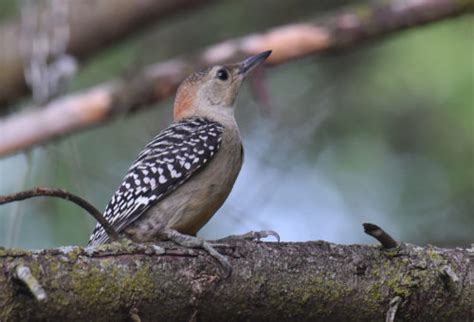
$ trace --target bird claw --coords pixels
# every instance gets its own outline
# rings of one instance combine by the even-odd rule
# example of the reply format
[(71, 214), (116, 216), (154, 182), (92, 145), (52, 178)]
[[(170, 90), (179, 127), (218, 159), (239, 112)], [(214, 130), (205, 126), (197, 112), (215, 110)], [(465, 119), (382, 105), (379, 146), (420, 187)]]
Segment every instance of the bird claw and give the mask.
[(280, 242), (280, 237), (278, 233), (272, 230), (264, 230), (262, 231), (251, 231), (247, 233), (241, 235), (237, 235), (229, 236), (229, 238), (236, 239), (241, 239), (253, 241), (261, 241), (261, 239), (272, 236), (275, 237), (278, 243)]
[(204, 240), (202, 240), (202, 248), (206, 251), (220, 263), (221, 267), (223, 270), (223, 277), (225, 278), (229, 277), (232, 272), (232, 267), (228, 260), (225, 256), (221, 254), (213, 247), (217, 246), (212, 244)]
[(209, 253), (209, 255), (216, 259), (220, 264), (223, 271), (223, 277), (225, 278), (229, 277), (232, 271), (232, 267), (227, 258), (223, 255), (218, 252), (214, 247), (223, 245), (224, 246), (228, 246), (224, 244), (213, 244), (201, 238), (182, 234), (175, 230), (166, 228), (160, 233), (165, 237), (179, 245), (186, 247), (195, 248), (200, 248), (204, 250)]

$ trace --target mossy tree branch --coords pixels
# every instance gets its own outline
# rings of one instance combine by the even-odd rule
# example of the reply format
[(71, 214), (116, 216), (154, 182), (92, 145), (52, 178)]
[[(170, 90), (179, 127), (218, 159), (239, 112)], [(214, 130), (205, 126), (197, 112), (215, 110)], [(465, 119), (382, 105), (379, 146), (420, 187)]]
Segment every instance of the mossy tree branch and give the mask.
[[(230, 246), (221, 249), (230, 259), (234, 269), (230, 279), (221, 279), (216, 263), (202, 251), (184, 249), (169, 243), (161, 243), (157, 246), (117, 243), (94, 248), (70, 247), (36, 251), (0, 249), (0, 321), (52, 320), (99, 321), (126, 321), (132, 319), (146, 321), (184, 321), (191, 320), (216, 321), (369, 321), (435, 321), (472, 321), (473, 293), (474, 284), (470, 249), (445, 249), (402, 244), (389, 251), (377, 246), (339, 245), (323, 242), (289, 243), (259, 243), (236, 240), (225, 240)], [(15, 271), (19, 266), (28, 268), (48, 297), (40, 302), (16, 275)]]

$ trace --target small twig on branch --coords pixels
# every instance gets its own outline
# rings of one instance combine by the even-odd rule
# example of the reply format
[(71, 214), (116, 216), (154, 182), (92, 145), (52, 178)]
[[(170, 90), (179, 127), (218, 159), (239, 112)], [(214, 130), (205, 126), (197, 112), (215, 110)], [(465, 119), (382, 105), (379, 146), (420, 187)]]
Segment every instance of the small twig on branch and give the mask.
[(117, 80), (102, 84), (79, 93), (69, 95), (55, 100), (42, 108), (34, 107), (0, 120), (0, 156), (7, 155), (110, 120), (115, 116), (135, 111), (163, 100), (173, 94), (180, 81), (193, 70), (202, 67), (240, 59), (246, 55), (252, 55), (271, 48), (273, 52), (267, 61), (271, 65), (282, 64), (311, 54), (326, 53), (332, 50), (345, 49), (408, 28), (417, 26), (471, 12), (473, 8), (473, 1), (462, 2), (451, 0), (419, 0), (415, 1), (393, 0), (384, 6), (367, 6), (363, 16), (359, 14), (360, 8), (335, 13), (327, 19), (280, 26), (259, 34), (251, 34), (244, 37), (222, 42), (205, 49), (189, 59), (179, 58), (147, 67), (133, 79), (122, 82)]
[(397, 241), (393, 239), (390, 235), (378, 226), (374, 224), (368, 223), (364, 223), (363, 225), (365, 233), (373, 237), (379, 241), (382, 245), (384, 248), (388, 249), (397, 247), (398, 245)]
[(138, 313), (138, 309), (136, 308), (132, 308), (130, 311), (130, 318), (132, 321), (133, 322), (141, 322), (141, 319)]
[(72, 202), (79, 206), (85, 210), (97, 220), (102, 226), (108, 235), (112, 240), (117, 240), (119, 237), (117, 233), (105, 219), (100, 211), (87, 201), (81, 197), (60, 189), (44, 188), (42, 187), (38, 187), (33, 189), (20, 192), (4, 196), (0, 196), (0, 205), (12, 202), (19, 201), (35, 197), (45, 196), (61, 198)]
[(440, 273), (441, 277), (446, 286), (449, 290), (453, 290), (457, 289), (455, 287), (458, 282), (459, 282), (459, 278), (450, 265), (445, 265), (441, 268)]
[(15, 272), (15, 276), (26, 285), (32, 294), (38, 301), (42, 301), (46, 299), (47, 295), (44, 289), (34, 276), (33, 276), (29, 267), (21, 264), (16, 267)]
[(403, 299), (399, 296), (395, 296), (390, 302), (390, 306), (386, 316), (386, 322), (394, 322), (395, 320), (396, 313), (400, 304), (402, 300)]

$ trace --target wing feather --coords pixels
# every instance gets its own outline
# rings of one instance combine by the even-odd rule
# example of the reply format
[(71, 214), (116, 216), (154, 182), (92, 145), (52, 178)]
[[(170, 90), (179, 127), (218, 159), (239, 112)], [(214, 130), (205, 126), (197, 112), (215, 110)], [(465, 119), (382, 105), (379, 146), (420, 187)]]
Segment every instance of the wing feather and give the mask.
[[(221, 124), (202, 118), (192, 118), (174, 124), (160, 132), (142, 151), (129, 169), (122, 183), (111, 199), (106, 208), (104, 215), (106, 219), (119, 233), (136, 220), (151, 207), (184, 183), (198, 171), (208, 164), (219, 149), (222, 137), (223, 128)], [(97, 245), (108, 241), (108, 237), (101, 225), (97, 224), (90, 238), (89, 245)]]

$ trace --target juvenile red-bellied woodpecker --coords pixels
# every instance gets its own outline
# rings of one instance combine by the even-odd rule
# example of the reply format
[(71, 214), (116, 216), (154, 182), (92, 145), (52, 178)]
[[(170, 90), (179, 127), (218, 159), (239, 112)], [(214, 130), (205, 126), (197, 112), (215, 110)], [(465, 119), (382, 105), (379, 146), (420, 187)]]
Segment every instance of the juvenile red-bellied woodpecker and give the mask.
[[(244, 78), (257, 66), (264, 62), (272, 51), (267, 51), (248, 58), (237, 64), (215, 66), (196, 72), (183, 81), (178, 89), (174, 106), (174, 122), (167, 128), (163, 130), (145, 147), (128, 171), (123, 181), (108, 204), (104, 214), (105, 218), (119, 234), (137, 242), (143, 242), (169, 239), (186, 246), (201, 247), (207, 250), (223, 264), (228, 265), (227, 260), (213, 249), (209, 243), (195, 236), (198, 231), (214, 214), (221, 206), (231, 191), (242, 165), (243, 159), (243, 149), (239, 129), (234, 116), (235, 100)], [(90, 237), (89, 245), (96, 245), (108, 242), (109, 238), (99, 223)]]

